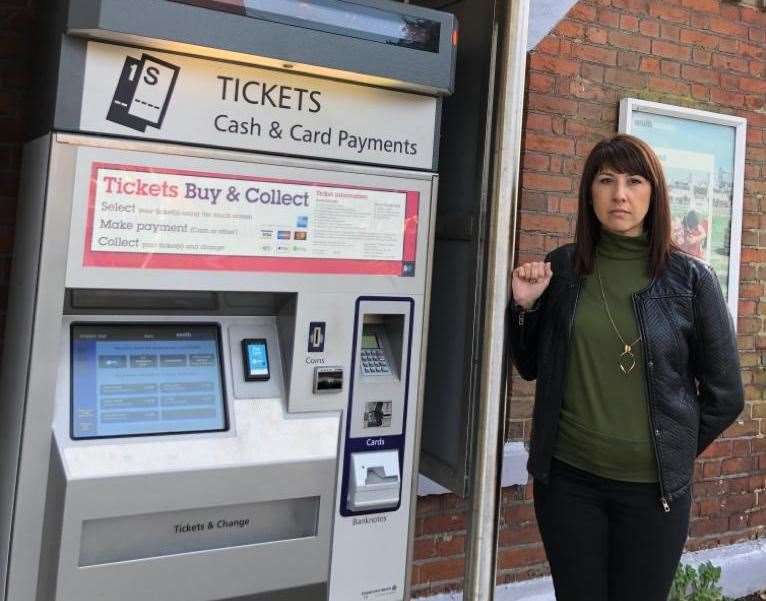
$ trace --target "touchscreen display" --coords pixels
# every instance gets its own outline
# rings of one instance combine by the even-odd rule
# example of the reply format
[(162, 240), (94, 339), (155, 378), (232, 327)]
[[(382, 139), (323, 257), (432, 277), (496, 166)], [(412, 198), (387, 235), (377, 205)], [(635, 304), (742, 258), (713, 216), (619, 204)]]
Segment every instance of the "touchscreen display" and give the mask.
[(228, 426), (222, 375), (219, 329), (217, 325), (199, 324), (159, 325), (149, 324), (73, 324), (71, 328), (71, 435), (73, 439), (97, 438), (226, 430)]
[(267, 343), (265, 339), (245, 339), (242, 341), (243, 353), (245, 364), (245, 379), (249, 381), (264, 381), (270, 379)]

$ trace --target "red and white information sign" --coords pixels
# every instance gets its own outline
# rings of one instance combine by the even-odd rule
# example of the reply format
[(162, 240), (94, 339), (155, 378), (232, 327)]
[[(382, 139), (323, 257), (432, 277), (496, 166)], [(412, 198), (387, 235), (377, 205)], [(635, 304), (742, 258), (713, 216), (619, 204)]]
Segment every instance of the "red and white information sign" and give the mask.
[(413, 191), (366, 188), (336, 184), (102, 163), (92, 163), (84, 261), (85, 266), (122, 267), (131, 268), (363, 274), (413, 276), (415, 271), (419, 194)]

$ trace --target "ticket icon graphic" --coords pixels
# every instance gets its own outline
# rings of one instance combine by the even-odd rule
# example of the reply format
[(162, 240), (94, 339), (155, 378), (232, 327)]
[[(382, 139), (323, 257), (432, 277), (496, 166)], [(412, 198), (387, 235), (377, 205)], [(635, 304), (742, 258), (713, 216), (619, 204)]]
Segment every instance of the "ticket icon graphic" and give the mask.
[(146, 54), (142, 54), (141, 58), (127, 57), (123, 66), (107, 116), (107, 120), (144, 133), (148, 125), (160, 129), (165, 117), (180, 70), (179, 67)]

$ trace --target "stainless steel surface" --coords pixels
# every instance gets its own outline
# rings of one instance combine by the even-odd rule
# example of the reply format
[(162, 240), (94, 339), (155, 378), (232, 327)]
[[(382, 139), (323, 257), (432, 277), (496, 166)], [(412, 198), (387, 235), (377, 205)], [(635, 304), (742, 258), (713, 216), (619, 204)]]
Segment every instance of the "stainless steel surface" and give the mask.
[(37, 274), (41, 249), (41, 232), (43, 224), (45, 190), (49, 165), (50, 138), (44, 137), (34, 141), (25, 149), (16, 230), (13, 267), (10, 286), (9, 311), (7, 321), (0, 387), (0, 421), (3, 425), (3, 434), (0, 438), (0, 480), (3, 484), (0, 494), (0, 599), (4, 599), (8, 581), (8, 564), (12, 539), (13, 514), (16, 501), (16, 491), (25, 406), (23, 401), (28, 385), (27, 374), (31, 353), (31, 334), (34, 328), (37, 287)]
[[(243, 504), (159, 512), (83, 520), (78, 567), (90, 566), (166, 556), (176, 554), (278, 542), (318, 536), (320, 496), (263, 501)], [(168, 525), (184, 523), (190, 532), (202, 525), (203, 529), (197, 536), (167, 538)], [(213, 528), (211, 518), (218, 521)]]
[[(260, 591), (313, 584), (327, 577), (338, 442), (338, 406), (347, 395), (325, 395), (313, 415), (285, 416), (286, 388), (275, 383), (268, 399), (252, 394), (230, 400), (232, 430), (203, 436), (156, 437), (149, 440), (70, 441), (69, 429), (69, 325), (72, 320), (111, 321), (117, 308), (129, 304), (131, 295), (138, 295), (143, 313), (117, 314), (118, 320), (167, 321), (170, 316), (156, 311), (167, 299), (146, 294), (157, 286), (138, 286), (140, 278), (131, 272), (116, 289), (94, 280), (91, 285), (70, 290), (69, 305), (65, 301), (67, 268), (82, 261), (82, 253), (65, 253), (73, 236), (82, 236), (83, 202), (79, 161), (118, 153), (123, 160), (140, 150), (153, 161), (237, 165), (243, 153), (100, 139), (84, 136), (54, 135), (49, 167), (46, 162), (50, 138), (34, 152), (40, 166), (28, 175), (41, 185), (26, 192), (32, 212), (29, 238), (38, 244), (27, 251), (24, 289), (34, 313), (16, 312), (24, 328), (16, 336), (25, 380), (15, 378), (12, 388), (18, 434), (23, 440), (16, 485), (7, 476), (7, 524), (11, 553), (4, 601), (50, 601), (54, 599), (124, 599), (127, 590), (135, 597), (207, 601), (214, 598), (260, 599)], [(435, 187), (434, 175), (374, 169), (385, 187), (403, 181), (421, 193), (422, 237), (418, 249), (418, 277), (389, 283), (373, 278), (343, 292), (315, 293), (320, 276), (305, 276), (312, 282), (284, 281), (274, 295), (255, 284), (256, 275), (225, 291), (195, 281), (209, 275), (186, 273), (175, 279), (175, 288), (191, 287), (190, 305), (197, 302), (220, 313), (226, 390), (237, 391), (232, 381), (242, 367), (240, 338), (266, 337), (275, 354), (272, 381), (281, 370), (278, 361), (303, 349), (309, 322), (296, 299), (300, 292), (321, 297), (315, 308), (333, 307), (326, 321), (339, 341), (350, 326), (348, 307), (363, 289), (378, 295), (403, 292), (413, 299), (412, 334), (419, 342), (423, 320), (426, 268), (430, 272), (434, 217), (429, 198)], [(220, 547), (89, 566), (85, 571), (78, 566), (83, 521), (303, 497), (320, 496), (320, 536), (294, 540)], [(416, 423), (418, 379), (410, 376), (405, 459), (402, 465), (401, 510), (363, 520), (348, 519), (335, 539), (335, 558), (352, 582), (332, 599), (358, 599), (367, 591), (390, 585), (403, 592), (406, 569), (406, 532), (411, 520), (414, 427)], [(225, 315), (246, 298), (261, 299), (269, 295), (277, 315)], [(316, 166), (322, 177), (367, 177), (355, 167)], [(171, 315), (183, 315), (183, 321), (209, 320), (211, 315), (180, 313), (173, 307)], [(412, 370), (421, 364), (421, 342), (411, 348)], [(270, 321), (269, 332), (247, 333), (236, 321), (253, 328)], [(305, 429), (318, 422), (332, 427), (320, 436)], [(284, 455), (307, 450), (313, 455), (302, 463)], [(73, 310), (72, 303), (88, 306), (85, 317)], [(289, 439), (278, 429), (281, 423), (296, 435)], [(241, 456), (258, 474), (243, 472)], [(287, 338), (289, 352), (280, 353), (280, 339)], [(279, 159), (270, 156), (264, 168), (275, 168)], [(302, 163), (286, 159), (297, 173)], [(11, 517), (13, 488), (18, 501)], [(303, 371), (314, 374), (300, 356)], [(282, 570), (287, 555), (292, 570)], [(285, 463), (290, 464), (290, 476), (284, 477)], [(31, 342), (31, 349), (24, 351), (23, 340)], [(332, 365), (347, 366), (343, 357)], [(73, 210), (79, 222), (70, 223)], [(305, 487), (320, 483), (306, 494)], [(18, 457), (18, 439), (12, 444)]]
[(413, 464), (411, 475), (410, 510), (408, 534), (407, 555), (404, 594), (403, 599), (410, 600), (410, 594), (412, 576), (415, 529), (415, 519), (417, 507), (420, 447), (423, 411), (423, 400), (427, 359), (427, 346), (430, 308), (431, 304), (431, 284), (433, 264), (433, 248), (435, 243), (434, 236), (437, 210), (438, 186), (438, 177), (433, 177), (431, 195), (433, 205), (430, 213), (429, 236), (427, 240), (429, 248), (424, 299), (423, 324), (421, 338), (422, 350), (418, 367), (419, 381), (417, 392), (418, 403), (414, 427)]
[[(401, 348), (401, 377), (406, 379), (406, 389), (395, 389), (385, 384), (376, 385), (370, 381), (379, 376), (363, 377), (360, 366), (350, 373), (347, 398), (348, 408), (344, 413), (345, 425), (339, 449), (337, 492), (328, 598), (332, 601), (360, 601), (375, 597), (389, 597), (393, 601), (401, 601), (407, 569), (407, 531), (410, 525), (410, 506), (415, 458), (411, 452), (414, 446), (418, 385), (416, 370), (420, 360), (424, 307), (422, 297), (389, 297), (377, 298), (364, 296), (358, 299), (354, 314), (354, 334), (349, 347), (356, 357), (362, 356), (360, 348), (364, 323), (384, 325), (390, 349)], [(401, 455), (399, 509), (381, 515), (360, 513), (353, 507), (353, 456), (357, 453), (368, 453), (372, 456), (383, 450), (394, 450), (393, 446), (378, 443), (378, 435), (366, 436), (363, 429), (358, 427), (358, 403), (370, 401), (370, 393), (379, 386), (392, 391), (377, 398), (392, 399), (392, 412), (404, 414), (403, 420), (394, 416), (386, 434), (392, 439), (402, 433), (405, 452)], [(373, 460), (372, 466), (383, 465)], [(396, 369), (396, 354), (392, 358)]]
[[(26, 380), (23, 388), (14, 389), (15, 397), (3, 398), (3, 403), (20, 409), (23, 421), (13, 425), (14, 436), (20, 436), (20, 444), (12, 451), (19, 462), (15, 479), (3, 480), (3, 486), (15, 486), (12, 513), (7, 516), (10, 520), (10, 541), (4, 600), (34, 600), (43, 535), (41, 518), (44, 514), (51, 440), (50, 425), (53, 421), (56, 368), (58, 361), (58, 334), (63, 307), (66, 258), (63, 252), (69, 233), (70, 197), (56, 194), (56, 202), (47, 203), (44, 182), (53, 190), (71, 187), (72, 172), (69, 168), (73, 159), (71, 152), (64, 151), (49, 158), (47, 176), (27, 189), (21, 203), (32, 203), (42, 224), (24, 219), (26, 230), (16, 229), (23, 260), (17, 267), (26, 272), (14, 276), (15, 285), (23, 289), (17, 299), (30, 298), (30, 308), (16, 305), (9, 309), (9, 324), (17, 318), (28, 320), (23, 329), (15, 332), (16, 339), (6, 338), (6, 348), (30, 349), (25, 363), (7, 365), (9, 370), (21, 370)], [(39, 165), (39, 153), (47, 153), (41, 142), (30, 148), (30, 160)], [(39, 254), (30, 255), (27, 247), (33, 241), (39, 245)], [(37, 377), (30, 376), (29, 366), (37, 366), (40, 370)], [(8, 371), (6, 378), (17, 380), (19, 372)], [(35, 177), (41, 173), (35, 168)]]
[(510, 265), (515, 211), (517, 204), (524, 84), (525, 78), (529, 0), (512, 0), (499, 14), (502, 20), (496, 25), (501, 45), (498, 63), (496, 115), (494, 142), (493, 180), (489, 240), (487, 288), (481, 371), (481, 398), (474, 460), (472, 496), (464, 588), (464, 599), (471, 601), (490, 601), (494, 598), (502, 447), (504, 438), (505, 394), (504, 346), (505, 312), (508, 299), (508, 272)]
[[(40, 554), (41, 568), (41, 585), (52, 581), (54, 588), (38, 589), (37, 601), (152, 599), (167, 601), (208, 601), (322, 582), (329, 568), (329, 549), (339, 421), (338, 412), (317, 413), (297, 419), (285, 419), (284, 397), (259, 398), (257, 390), (247, 399), (228, 398), (229, 431), (208, 434), (162, 435), (144, 438), (107, 438), (97, 441), (70, 440), (71, 323), (124, 323), (136, 318), (126, 315), (71, 315), (60, 318), (59, 368), (56, 376), (53, 464), (67, 467), (50, 470), (62, 485), (48, 485), (47, 497), (52, 508), (60, 508), (59, 526), (44, 531), (43, 542), (60, 541), (55, 552)], [(257, 516), (271, 501), (319, 497), (317, 536), (252, 544), (237, 537), (258, 529), (257, 521), (243, 509), (251, 504)], [(234, 391), (235, 369), (241, 366), (240, 337), (265, 337), (274, 353), (279, 354), (272, 317), (214, 317), (221, 327), (224, 390)], [(142, 516), (156, 525), (157, 537), (132, 535), (133, 544), (118, 532), (123, 518)], [(283, 390), (279, 365), (274, 362), (271, 382), (250, 383), (266, 395)], [(226, 534), (216, 526), (219, 519), (234, 520), (229, 511), (238, 506), (239, 519), (251, 517), (247, 529), (225, 526)], [(210, 523), (216, 524), (215, 529), (173, 533), (173, 524)], [(202, 543), (215, 531), (224, 536), (216, 542), (247, 543), (222, 546), (209, 539), (206, 547), (174, 549), (172, 545)], [(158, 314), (140, 316), (142, 323), (168, 323), (173, 316)], [(84, 538), (84, 523), (114, 526)], [(279, 526), (271, 507), (263, 517), (267, 530)], [(210, 315), (184, 316), (184, 322), (211, 322)], [(56, 516), (51, 514), (45, 524), (55, 523)], [(289, 561), (291, 572), (279, 569)], [(113, 537), (122, 538), (116, 547)], [(96, 561), (85, 570), (81, 566)]]
[[(362, 42), (349, 36), (348, 48), (310, 42), (320, 34), (307, 28), (304, 42), (283, 34), (278, 23), (261, 24), (262, 35), (231, 36), (232, 30), (253, 25), (232, 15), (156, 0), (72, 0), (60, 3), (61, 25), (50, 45), (57, 50), (38, 130), (52, 133), (30, 148), (24, 175), (27, 218), (17, 248), (21, 269), (14, 281), (22, 286), (8, 315), (18, 317), (18, 327), (11, 327), (6, 373), (0, 415), (8, 416), (8, 458), (0, 457), (0, 480), (5, 486), (0, 511), (0, 601), (44, 601), (150, 599), (169, 601), (328, 599), (350, 601), (377, 594), (402, 599), (407, 559), (405, 530), (412, 527), (417, 437), (422, 367), (425, 281), (430, 274), (434, 219), (430, 194), (436, 190), (434, 175), (405, 168), (432, 169), (436, 154), (422, 164), (390, 161), (393, 170), (326, 162), (330, 155), (321, 151), (312, 162), (271, 155), (256, 167), (255, 154), (205, 148), (215, 142), (203, 137), (193, 146), (58, 133), (90, 131), (121, 137), (127, 132), (88, 123), (88, 115), (100, 113), (104, 79), (97, 75), (90, 89), (83, 38), (140, 43), (156, 50), (192, 51), (212, 60), (230, 59), (300, 72), (300, 50), (307, 56), (306, 70), (322, 78), (347, 78), (369, 106), (374, 85), (444, 95), (453, 89), (455, 52), (454, 15), (391, 4), (390, 9), (409, 16), (433, 15), (443, 26), (438, 55), (387, 44), (365, 45), (380, 61), (363, 56)], [(331, 278), (324, 274), (213, 273), (214, 269), (165, 270), (117, 268), (118, 261), (97, 270), (85, 258), (86, 232), (100, 206), (98, 180), (85, 171), (109, 157), (127, 169), (130, 158), (150, 169), (186, 168), (225, 177), (233, 167), (243, 173), (281, 169), (293, 178), (300, 173), (315, 175), (307, 180), (417, 193), (417, 218), (407, 215), (416, 232), (415, 271), (408, 264), (407, 278), (354, 275)], [(220, 432), (115, 438), (77, 441), (72, 433), (78, 350), (72, 340), (72, 322), (155, 322), (208, 320), (217, 312), (222, 388), (230, 428)], [(348, 308), (360, 293), (382, 297), (364, 302), (393, 304), (395, 294), (410, 312), (401, 327), (409, 341), (399, 361), (399, 417), (389, 426), (402, 434), (385, 458), (400, 471), (400, 506), (382, 516), (335, 516), (337, 465), (350, 465), (338, 433), (346, 393), (315, 398), (308, 392), (314, 366), (329, 361), (352, 376), (347, 349), (352, 327)], [(241, 340), (258, 336), (274, 351), (269, 382), (245, 382)], [(320, 319), (332, 329), (322, 357), (306, 356), (310, 318)], [(439, 145), (439, 118), (422, 132), (428, 144)], [(206, 72), (190, 87), (190, 99), (207, 83), (217, 81)], [(442, 100), (409, 95), (439, 112)], [(338, 566), (330, 568), (330, 540)], [(380, 0), (357, 0), (358, 5), (379, 5)], [(363, 443), (371, 447), (384, 442), (371, 437)], [(260, 44), (265, 61), (252, 57)], [(233, 303), (247, 298), (242, 313)], [(329, 577), (336, 593), (321, 582)], [(170, 135), (168, 141), (194, 140)], [(201, 415), (186, 409), (189, 419)], [(354, 154), (348, 162), (364, 162)]]

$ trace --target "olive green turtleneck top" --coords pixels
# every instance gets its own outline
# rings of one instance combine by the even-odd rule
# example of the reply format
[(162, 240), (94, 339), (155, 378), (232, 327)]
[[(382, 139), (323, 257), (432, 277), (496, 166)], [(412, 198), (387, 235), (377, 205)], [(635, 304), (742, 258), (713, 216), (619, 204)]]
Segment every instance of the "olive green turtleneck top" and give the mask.
[[(578, 301), (568, 357), (564, 399), (560, 419), (559, 434), (554, 456), (563, 462), (605, 478), (634, 482), (657, 482), (656, 462), (652, 445), (645, 386), (643, 342), (631, 345), (636, 364), (626, 376), (620, 369), (620, 357), (624, 347), (613, 327), (606, 312), (596, 271), (586, 278)], [(628, 237), (602, 231), (596, 251), (596, 260), (608, 305), (617, 328), (628, 345), (640, 336), (633, 310), (632, 294), (646, 287), (650, 280), (648, 272), (648, 241), (646, 236)], [(632, 362), (627, 356), (622, 362), (627, 369)]]

